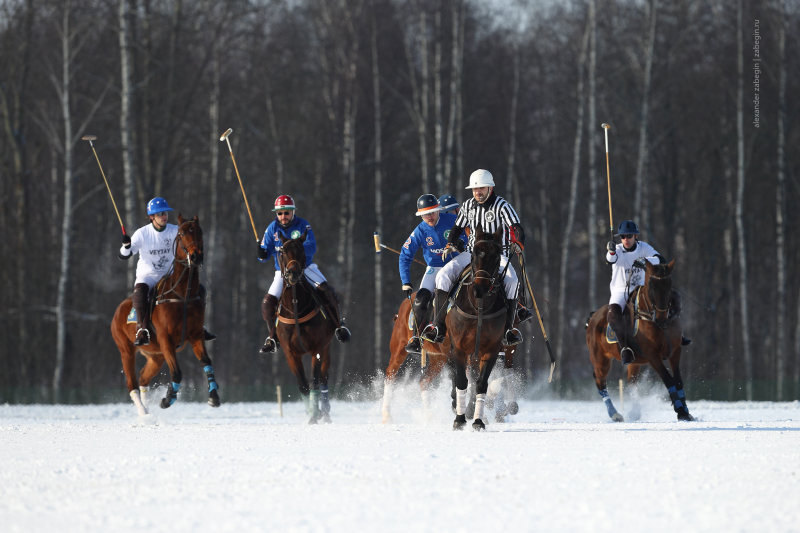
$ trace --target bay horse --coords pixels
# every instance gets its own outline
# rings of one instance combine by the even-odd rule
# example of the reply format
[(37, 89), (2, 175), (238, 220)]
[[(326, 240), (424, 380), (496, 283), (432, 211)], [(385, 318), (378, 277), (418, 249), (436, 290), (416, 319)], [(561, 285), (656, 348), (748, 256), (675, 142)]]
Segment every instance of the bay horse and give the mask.
[[(390, 359), (384, 375), (384, 390), (382, 402), (382, 422), (386, 424), (392, 422), (391, 405), (396, 387), (397, 375), (407, 360), (408, 354), (405, 349), (414, 331), (409, 325), (415, 293), (403, 300), (394, 319), (394, 324), (390, 341)], [(432, 384), (447, 364), (448, 355), (450, 351), (450, 340), (447, 336), (441, 345), (422, 339), (423, 347), (422, 362), (423, 370), (419, 383), (423, 409), (428, 410), (430, 406), (430, 390)], [(495, 421), (503, 422), (506, 416), (517, 414), (518, 408), (512, 388), (508, 389), (506, 398), (500, 398), (502, 383), (495, 387), (490, 387), (487, 393), (487, 407), (491, 402), (495, 408)], [(513, 369), (513, 356), (516, 347), (504, 347), (504, 367), (509, 370)], [(473, 416), (475, 404), (475, 387), (473, 387), (465, 413), (466, 418)], [(453, 410), (455, 411), (457, 397), (455, 384), (453, 380), (451, 393)], [(473, 386), (475, 380), (470, 371), (468, 380)], [(490, 396), (498, 397), (499, 402), (492, 402)]]
[[(328, 377), (330, 365), (330, 346), (336, 327), (334, 319), (319, 300), (315, 289), (305, 276), (306, 258), (303, 244), (307, 236), (305, 231), (299, 238), (287, 239), (281, 235), (282, 242), (279, 259), (284, 285), (278, 309), (276, 333), (290, 369), (294, 375), (310, 416), (309, 424), (314, 424), (320, 421), (327, 423), (331, 422), (328, 386)], [(302, 358), (305, 354), (311, 355), (312, 380), (310, 385), (305, 373)]]
[[(111, 334), (119, 350), (129, 394), (140, 415), (147, 415), (146, 396), (148, 385), (166, 362), (171, 380), (165, 396), (160, 403), (160, 408), (168, 408), (176, 401), (182, 378), (182, 373), (175, 354), (189, 344), (197, 358), (201, 362), (208, 381), (208, 404), (213, 407), (221, 405), (212, 362), (206, 350), (204, 332), (205, 292), (199, 281), (198, 271), (203, 261), (204, 252), (202, 230), (197, 216), (187, 220), (178, 214), (179, 227), (174, 244), (174, 260), (170, 272), (156, 284), (150, 301), (152, 334), (148, 345), (135, 346), (136, 321), (132, 316), (132, 301), (129, 296), (119, 304), (111, 322)], [(137, 351), (145, 357), (146, 361), (137, 378), (135, 356)]]
[[(494, 233), (485, 233), (477, 226), (468, 275), (455, 294), (453, 308), (446, 316), (447, 333), (451, 346), (449, 357), (455, 366), (456, 412), (453, 429), (462, 430), (466, 424), (466, 395), (468, 383), (467, 369), (477, 377), (475, 384), (476, 396), (473, 425), (473, 430), (484, 430), (485, 426), (483, 420), (489, 377), (500, 353), (506, 318), (506, 301), (503, 283), (505, 271), (500, 271), (501, 256), (502, 226)], [(509, 261), (506, 268), (512, 268)]]
[[(688, 410), (680, 368), (682, 330), (679, 316), (672, 313), (671, 304), (673, 299), (672, 274), (675, 263), (674, 258), (670, 263), (654, 265), (645, 260), (645, 283), (631, 293), (623, 316), (628, 330), (634, 332), (632, 346), (636, 358), (627, 368), (628, 381), (635, 385), (642, 365), (649, 364), (659, 376), (667, 389), (674, 410), (679, 420), (688, 421), (695, 420)], [(617, 345), (607, 340), (607, 304), (592, 314), (587, 324), (586, 338), (596, 386), (612, 420), (622, 422), (625, 418), (615, 409), (608, 392), (606, 382), (612, 359), (621, 360)], [(671, 373), (664, 365), (664, 361), (669, 361)]]

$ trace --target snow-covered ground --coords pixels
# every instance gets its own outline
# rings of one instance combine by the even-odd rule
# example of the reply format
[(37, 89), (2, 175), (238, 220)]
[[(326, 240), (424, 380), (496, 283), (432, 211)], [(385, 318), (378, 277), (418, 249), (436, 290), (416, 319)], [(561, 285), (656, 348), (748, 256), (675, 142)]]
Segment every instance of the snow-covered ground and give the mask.
[(453, 432), (448, 390), (436, 391), (431, 412), (422, 411), (414, 385), (399, 389), (393, 401), (394, 424), (382, 425), (380, 401), (332, 401), (332, 424), (308, 426), (303, 404), (285, 403), (280, 417), (277, 403), (224, 403), (219, 409), (180, 400), (167, 411), (155, 406), (162, 393), (152, 395), (150, 416), (138, 417), (132, 403), (80, 406), (2, 405), (0, 409), (0, 527), (3, 532), (78, 531), (194, 532), (293, 531), (737, 531), (800, 531), (800, 403), (746, 403), (688, 402), (697, 422), (678, 423), (667, 400), (657, 394), (643, 399), (640, 422), (611, 423), (601, 402), (520, 401), (520, 412), (501, 424), (490, 419), (486, 432)]

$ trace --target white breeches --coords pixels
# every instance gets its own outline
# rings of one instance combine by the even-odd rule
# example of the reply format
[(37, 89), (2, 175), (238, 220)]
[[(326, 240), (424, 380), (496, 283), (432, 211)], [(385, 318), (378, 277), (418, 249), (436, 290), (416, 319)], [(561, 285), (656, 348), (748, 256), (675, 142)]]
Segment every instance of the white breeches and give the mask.
[[(305, 268), (304, 275), (309, 282), (316, 287), (327, 281), (315, 263), (312, 263)], [(276, 270), (274, 278), (268, 290), (268, 294), (275, 296), (276, 298), (280, 298), (284, 287), (283, 278), (280, 270)]]
[[(436, 288), (442, 290), (449, 292), (460, 272), (470, 264), (471, 256), (470, 252), (462, 252), (445, 265), (436, 276)], [(518, 282), (517, 274), (512, 265), (505, 269), (509, 259), (506, 256), (501, 256), (500, 267), (501, 272), (505, 268), (504, 287), (507, 300), (517, 298)]]
[(443, 267), (436, 267), (428, 266), (426, 270), (420, 283), (419, 289), (427, 289), (432, 295), (436, 286), (436, 278), (438, 273)]
[(627, 300), (628, 294), (624, 291), (615, 291), (611, 293), (609, 301), (609, 305), (618, 304), (623, 311), (627, 305)]
[(146, 274), (137, 275), (135, 279), (134, 285), (142, 283), (146, 283), (151, 290), (155, 285), (164, 275), (155, 272), (145, 273)]

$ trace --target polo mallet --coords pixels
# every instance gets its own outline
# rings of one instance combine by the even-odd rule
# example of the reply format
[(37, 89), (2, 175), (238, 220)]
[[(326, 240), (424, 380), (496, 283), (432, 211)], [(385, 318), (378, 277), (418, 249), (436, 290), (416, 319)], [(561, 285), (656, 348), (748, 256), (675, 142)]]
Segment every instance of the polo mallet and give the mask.
[(607, 182), (608, 196), (609, 214), (610, 230), (612, 241), (614, 237), (614, 229), (612, 209), (612, 205), (610, 181), (610, 166), (609, 159), (608, 136), (608, 131), (611, 126), (607, 123), (600, 124), (604, 130), (605, 140), (606, 165), (607, 167)]
[(532, 287), (528, 278), (523, 255), (520, 253), (518, 256), (521, 267), (526, 284), (533, 303), (534, 307), (546, 345), (551, 362), (549, 375), (548, 379), (548, 383), (552, 383), (553, 375), (555, 367), (556, 361), (550, 342), (545, 330), (540, 312), (537, 305)]
[(260, 243), (260, 240), (257, 232), (255, 226), (248, 201), (245, 192), (232, 149), (229, 139), (229, 135), (233, 132), (232, 128), (228, 128), (220, 137), (220, 142), (225, 141), (227, 144), (241, 190), (246, 208), (248, 213), (256, 241)]
[(112, 203), (120, 224), (123, 235), (126, 235), (126, 232), (112, 193), (108, 182), (106, 176), (104, 172), (97, 153), (92, 142), (98, 138), (93, 135), (86, 135), (81, 138), (81, 140), (88, 141), (96, 159)]
[[(380, 248), (383, 248), (393, 252), (401, 256), (401, 252), (397, 250), (387, 246), (380, 242), (380, 238), (378, 232), (374, 232), (373, 238), (374, 236), (375, 252), (380, 255), (381, 251)], [(415, 258), (414, 257), (413, 261), (423, 266), (427, 267), (427, 264)]]

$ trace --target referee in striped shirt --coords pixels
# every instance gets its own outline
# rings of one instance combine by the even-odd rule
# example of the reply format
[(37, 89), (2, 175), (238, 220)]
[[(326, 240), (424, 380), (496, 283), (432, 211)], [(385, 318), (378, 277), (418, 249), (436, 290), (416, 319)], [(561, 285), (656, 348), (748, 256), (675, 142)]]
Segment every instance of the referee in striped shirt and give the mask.
[[(422, 337), (429, 341), (439, 343), (443, 341), (446, 333), (445, 319), (447, 314), (439, 312), (446, 304), (451, 289), (460, 272), (470, 264), (472, 248), (474, 244), (476, 233), (474, 229), (479, 225), (486, 233), (494, 233), (499, 227), (503, 227), (501, 270), (505, 269), (511, 253), (520, 253), (524, 245), (524, 234), (518, 215), (508, 202), (493, 192), (495, 184), (491, 172), (479, 168), (471, 174), (468, 189), (472, 190), (472, 197), (463, 203), (453, 227), (450, 232), (444, 254), (451, 253), (457, 249), (459, 237), (467, 226), (471, 228), (466, 253), (461, 253), (443, 267), (436, 276), (436, 285), (434, 310), (435, 322), (426, 327)], [(513, 327), (519, 282), (514, 268), (510, 267), (505, 270), (504, 285), (507, 303), (506, 323), (503, 345), (512, 346), (522, 343), (522, 339), (519, 331)]]

